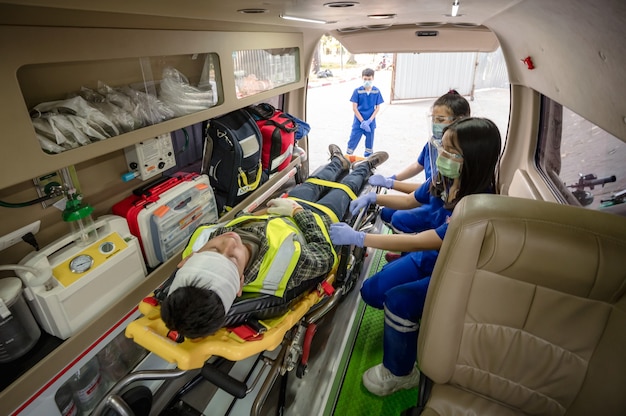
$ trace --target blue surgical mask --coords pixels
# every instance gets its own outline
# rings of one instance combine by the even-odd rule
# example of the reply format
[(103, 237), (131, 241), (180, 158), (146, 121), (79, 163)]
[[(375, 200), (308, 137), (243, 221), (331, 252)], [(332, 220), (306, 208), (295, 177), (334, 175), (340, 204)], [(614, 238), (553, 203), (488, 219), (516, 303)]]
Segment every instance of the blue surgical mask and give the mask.
[(443, 131), (447, 124), (439, 123), (433, 123), (432, 127), (432, 131), (433, 137), (437, 140), (441, 140), (443, 135)]
[(448, 178), (453, 179), (460, 177), (462, 163), (460, 161), (451, 159), (446, 157), (439, 155), (436, 160), (436, 165), (439, 172), (444, 176)]
[(369, 81), (364, 81), (363, 85), (366, 89), (371, 87), (373, 83), (372, 82), (372, 81), (367, 80)]

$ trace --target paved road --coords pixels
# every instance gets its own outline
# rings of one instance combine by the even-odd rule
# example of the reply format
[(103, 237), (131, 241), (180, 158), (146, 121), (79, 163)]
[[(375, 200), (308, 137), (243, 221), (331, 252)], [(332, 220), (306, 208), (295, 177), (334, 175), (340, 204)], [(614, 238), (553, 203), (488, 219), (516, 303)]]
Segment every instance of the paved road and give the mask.
[[(389, 160), (378, 168), (377, 172), (387, 176), (396, 173), (414, 161), (430, 135), (427, 115), (434, 100), (433, 98), (422, 100), (389, 104), (390, 100), (391, 71), (377, 71), (374, 83), (383, 93), (385, 102), (378, 115), (374, 150), (384, 150), (390, 154)], [(329, 143), (335, 143), (345, 150), (350, 131), (353, 116), (350, 99), (353, 90), (361, 84), (360, 78), (351, 75), (345, 83), (335, 80), (333, 84), (308, 89), (307, 119), (312, 128), (309, 137), (310, 150), (309, 155), (311, 172), (328, 161), (328, 148)], [(509, 91), (505, 89), (476, 90), (474, 101), (470, 102), (473, 115), (491, 118), (498, 126), (504, 137), (508, 123)], [(364, 137), (355, 153), (362, 156), (364, 149)], [(423, 177), (418, 176), (414, 180), (421, 181)]]

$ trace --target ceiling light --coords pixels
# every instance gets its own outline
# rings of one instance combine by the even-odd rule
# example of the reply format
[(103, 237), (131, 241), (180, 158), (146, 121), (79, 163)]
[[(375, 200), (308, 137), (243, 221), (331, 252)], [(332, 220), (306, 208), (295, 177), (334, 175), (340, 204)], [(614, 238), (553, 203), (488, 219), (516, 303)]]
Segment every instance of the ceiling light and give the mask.
[(459, 7), (460, 7), (459, 0), (454, 0), (452, 7), (451, 15), (452, 17), (456, 17), (458, 15)]
[(246, 9), (240, 9), (236, 11), (243, 14), (260, 14), (268, 12), (268, 10), (267, 9), (259, 8), (250, 8)]
[(337, 31), (343, 33), (347, 33), (359, 31), (363, 28), (359, 26), (353, 26), (355, 27), (338, 28)]
[(390, 24), (380, 24), (378, 25), (371, 25), (365, 26), (366, 29), (371, 30), (383, 30), (392, 27), (392, 25)]
[(368, 18), (375, 19), (391, 19), (396, 17), (396, 14), (391, 14), (391, 13), (389, 14), (375, 14), (367, 15)]
[(322, 6), (326, 7), (333, 8), (340, 8), (353, 7), (359, 4), (358, 2), (348, 1), (338, 1), (334, 2), (326, 3)]
[(312, 23), (322, 24), (326, 24), (328, 22), (324, 20), (313, 19), (298, 17), (286, 15), (280, 15), (281, 19), (289, 20), (305, 22)]

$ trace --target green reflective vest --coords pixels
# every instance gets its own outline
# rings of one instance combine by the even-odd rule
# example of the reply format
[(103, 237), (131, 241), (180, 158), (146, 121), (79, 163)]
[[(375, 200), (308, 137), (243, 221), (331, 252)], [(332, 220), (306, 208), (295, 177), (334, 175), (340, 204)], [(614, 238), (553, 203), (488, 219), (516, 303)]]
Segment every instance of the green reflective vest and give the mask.
[[(252, 282), (245, 284), (244, 292), (264, 293), (282, 297), (292, 274), (300, 258), (302, 245), (306, 243), (302, 232), (292, 218), (284, 216), (262, 215), (258, 216), (252, 215), (244, 215), (225, 223), (197, 227), (183, 252), (183, 259), (200, 248), (209, 240), (216, 229), (224, 227), (230, 227), (250, 221), (265, 221), (265, 234), (269, 248), (263, 258), (257, 277)], [(334, 259), (333, 267), (337, 265), (338, 259), (323, 221), (318, 214), (312, 213), (326, 238), (329, 241)]]

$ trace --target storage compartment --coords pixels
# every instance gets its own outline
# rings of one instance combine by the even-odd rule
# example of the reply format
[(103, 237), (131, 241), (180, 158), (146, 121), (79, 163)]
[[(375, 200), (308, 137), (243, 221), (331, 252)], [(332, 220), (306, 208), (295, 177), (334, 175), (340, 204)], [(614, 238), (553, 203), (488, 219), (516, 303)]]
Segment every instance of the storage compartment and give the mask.
[[(140, 142), (235, 110), (305, 86), (300, 61), (303, 42), (302, 33), (266, 33), (261, 38), (237, 32), (168, 30), (2, 26), (0, 36), (11, 41), (0, 45), (3, 64), (0, 68), (0, 78), (5, 86), (0, 102), (5, 110), (0, 114), (0, 123), (6, 127), (5, 135), (14, 139), (6, 142), (0, 160), (6, 171), (13, 174), (0, 177), (0, 189), (119, 150)], [(74, 117), (81, 100), (93, 96), (90, 92), (108, 89), (132, 92), (151, 104), (131, 107), (142, 111), (142, 122), (137, 124), (106, 122), (100, 113), (90, 112), (89, 125), (80, 124), (84, 118)], [(45, 138), (44, 145), (53, 144), (43, 151), (30, 113), (39, 119), (53, 106), (59, 104), (62, 116), (54, 128), (72, 132), (66, 141), (56, 142), (58, 135), (52, 127), (37, 127), (50, 137)], [(243, 81), (255, 78), (267, 82), (239, 93)], [(262, 65), (254, 65), (248, 57), (255, 54), (264, 56)], [(169, 84), (178, 85), (178, 94), (167, 94)], [(50, 105), (32, 109), (43, 103), (55, 103)], [(165, 101), (170, 111), (162, 112)], [(81, 129), (88, 140), (76, 131)]]
[[(217, 105), (221, 97), (215, 75), (219, 72), (219, 60), (215, 53), (198, 54), (106, 60), (91, 62), (72, 62), (25, 65), (18, 70), (18, 79), (23, 96), (28, 109), (38, 142), (44, 152), (54, 154), (87, 145), (178, 117), (205, 110)], [(62, 93), (55, 93), (60, 75), (65, 73), (80, 74), (74, 81), (75, 85)], [(49, 93), (47, 86), (55, 86)]]
[(236, 81), (236, 92), (238, 99), (256, 94), (298, 81), (300, 72), (299, 64), (300, 58), (298, 48), (291, 48), (269, 49), (238, 50), (233, 53), (234, 72)]

